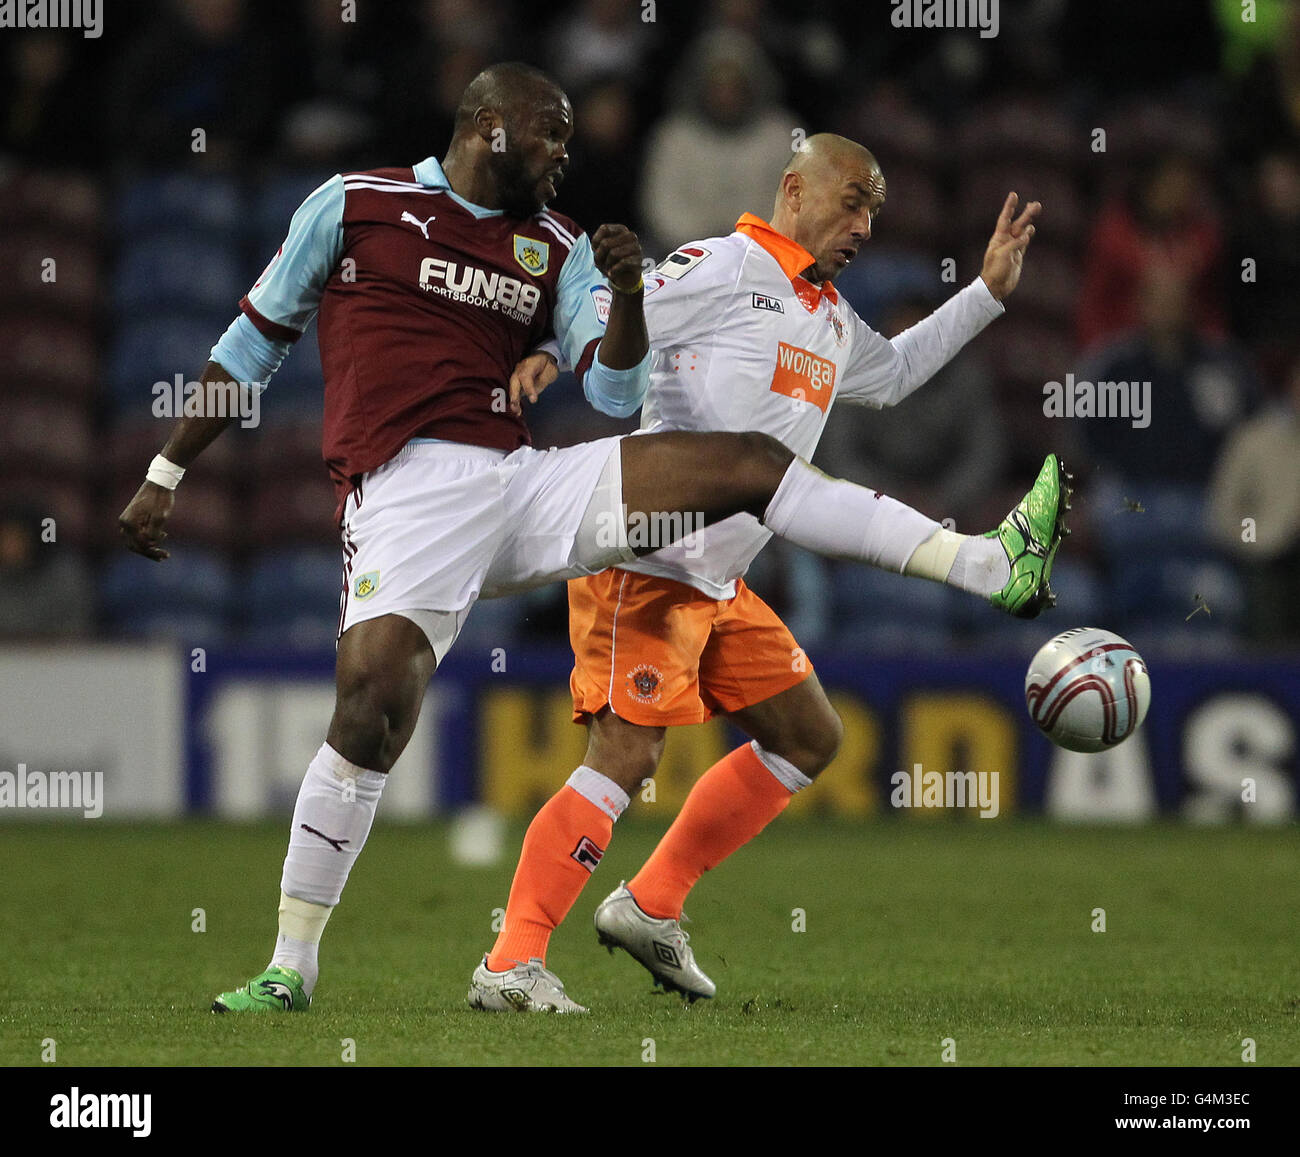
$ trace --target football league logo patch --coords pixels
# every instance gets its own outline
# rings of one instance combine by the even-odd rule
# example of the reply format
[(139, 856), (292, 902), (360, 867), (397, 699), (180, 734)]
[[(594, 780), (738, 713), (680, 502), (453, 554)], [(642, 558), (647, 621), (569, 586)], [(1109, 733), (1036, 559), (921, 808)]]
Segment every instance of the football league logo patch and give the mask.
[(356, 599), (363, 600), (371, 596), (378, 589), (380, 572), (375, 570), (358, 576), (354, 583), (353, 592)]
[(532, 238), (514, 235), (514, 256), (519, 265), (534, 276), (540, 276), (546, 273), (549, 266), (549, 244)]
[(678, 280), (710, 256), (710, 251), (700, 246), (687, 246), (677, 250), (662, 261), (658, 267), (657, 272), (664, 277)]

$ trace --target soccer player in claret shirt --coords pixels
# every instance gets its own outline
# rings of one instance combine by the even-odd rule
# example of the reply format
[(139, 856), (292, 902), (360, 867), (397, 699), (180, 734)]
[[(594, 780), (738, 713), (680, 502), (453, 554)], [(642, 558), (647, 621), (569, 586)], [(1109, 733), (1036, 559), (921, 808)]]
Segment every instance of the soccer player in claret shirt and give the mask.
[[(298, 793), (281, 881), (278, 936), (269, 966), (243, 986), (215, 997), (214, 1012), (305, 1011), (318, 978), (318, 942), (371, 827), (388, 772), (410, 738), (427, 684), (476, 600), (601, 571), (638, 556), (625, 530), (663, 514), (701, 512), (709, 522), (746, 511), (809, 550), (884, 566), (940, 528), (867, 489), (828, 478), (767, 434), (679, 431), (604, 440), (552, 451), (533, 450), (516, 399), (535, 389), (530, 367), (555, 359), (576, 369), (592, 404), (611, 413), (633, 413), (648, 387), (649, 350), (642, 305), (641, 250), (635, 235), (621, 226), (602, 226), (589, 241), (575, 223), (547, 209), (567, 163), (573, 113), (564, 94), (545, 74), (522, 64), (485, 69), (464, 92), (444, 160), (335, 177), (310, 195), (293, 217), (286, 240), (213, 350), (202, 381), (265, 383), (316, 312), (325, 384), (324, 455), (336, 486), (344, 565), (334, 715)], [(233, 418), (213, 414), (182, 418), (118, 521), (129, 548), (159, 562), (180, 475)], [(1058, 486), (1040, 487), (1027, 551), (1015, 554), (1001, 597), (1011, 611), (1033, 614), (1047, 597), (1064, 496)], [(591, 771), (572, 780), (575, 821), (593, 846), (605, 846), (609, 820), (599, 801), (621, 788)], [(557, 979), (532, 959), (511, 969), (505, 990), (527, 989), (553, 1005), (567, 1000)]]
[[(742, 580), (774, 528), (742, 513), (635, 562), (569, 583), (574, 720), (589, 727), (589, 744), (577, 782), (613, 781), (619, 790), (603, 795), (603, 838), (634, 792), (655, 775), (668, 727), (698, 723), (720, 713), (753, 739), (706, 771), (648, 862), (597, 907), (596, 925), (601, 943), (626, 950), (663, 986), (693, 999), (715, 995), (715, 984), (698, 965), (679, 920), (686, 897), (700, 876), (758, 834), (833, 759), (842, 725), (804, 654), (785, 624)], [(771, 223), (745, 213), (732, 234), (682, 245), (647, 280), (645, 310), (654, 359), (642, 430), (760, 430), (806, 458), (812, 456), (834, 400), (892, 406), (920, 386), (997, 316), (1018, 282), (1023, 252), (1041, 206), (1034, 201), (1015, 218), (1016, 196), (1007, 196), (979, 276), (928, 318), (889, 342), (870, 330), (838, 296), (832, 284), (867, 239), (886, 194), (884, 176), (870, 151), (839, 136), (811, 136), (782, 173)], [(606, 840), (581, 844), (593, 826), (570, 818), (581, 807), (568, 786), (539, 812), (529, 828), (497, 942), (471, 980), (470, 1004), (503, 1007), (496, 979), (517, 961), (544, 960), (549, 939), (599, 861)], [(997, 547), (998, 537), (964, 540), (940, 531), (922, 515), (899, 508), (891, 517), (883, 560), (890, 568), (946, 581), (987, 595), (1004, 608), (1009, 554)], [(1058, 462), (1050, 455), (1039, 482), (1046, 494), (1068, 493)], [(1019, 550), (1022, 513), (1014, 510), (1001, 531), (1010, 552)], [(515, 1004), (536, 1007), (543, 998), (511, 991)]]

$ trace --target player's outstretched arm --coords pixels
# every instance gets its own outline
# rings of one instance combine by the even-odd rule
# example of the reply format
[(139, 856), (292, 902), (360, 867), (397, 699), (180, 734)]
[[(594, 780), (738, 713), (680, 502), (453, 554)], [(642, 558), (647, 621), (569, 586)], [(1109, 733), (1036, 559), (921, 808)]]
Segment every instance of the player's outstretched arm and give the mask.
[(1014, 216), (1019, 196), (1013, 191), (1008, 194), (998, 218), (994, 232), (986, 249), (981, 276), (993, 297), (1002, 302), (1016, 287), (1020, 278), (1025, 251), (1035, 232), (1034, 220), (1042, 210), (1041, 202), (1034, 201), (1026, 205), (1018, 217)]
[[(158, 562), (170, 556), (160, 545), (167, 536), (165, 526), (174, 504), (173, 489), (147, 479), (118, 518), (119, 527), (127, 549)], [(184, 470), (238, 415), (228, 416), (195, 416), (180, 418), (159, 456)], [(209, 361), (200, 379), (206, 397), (208, 383), (226, 383), (234, 378), (221, 364)]]

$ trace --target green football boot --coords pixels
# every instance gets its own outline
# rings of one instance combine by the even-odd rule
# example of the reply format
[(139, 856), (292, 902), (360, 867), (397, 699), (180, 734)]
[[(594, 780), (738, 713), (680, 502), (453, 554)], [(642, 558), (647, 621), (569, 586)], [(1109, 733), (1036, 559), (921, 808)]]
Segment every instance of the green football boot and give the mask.
[(240, 1012), (282, 1012), (307, 1011), (312, 1000), (304, 992), (302, 976), (295, 970), (273, 965), (238, 990), (220, 994), (214, 1001), (210, 1010), (215, 1013)]
[(989, 596), (990, 602), (999, 609), (1019, 618), (1031, 619), (1057, 601), (1049, 582), (1056, 553), (1062, 539), (1071, 532), (1064, 525), (1065, 512), (1070, 509), (1072, 475), (1068, 474), (1055, 454), (1049, 453), (1032, 488), (995, 530), (986, 533), (984, 537), (1000, 539), (1010, 566), (1010, 577), (1003, 588)]

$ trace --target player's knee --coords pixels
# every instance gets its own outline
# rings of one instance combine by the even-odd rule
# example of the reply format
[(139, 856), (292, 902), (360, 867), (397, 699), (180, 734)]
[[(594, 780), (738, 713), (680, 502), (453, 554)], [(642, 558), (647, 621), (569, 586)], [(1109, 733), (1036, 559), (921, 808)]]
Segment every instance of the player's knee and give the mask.
[(368, 678), (361, 672), (351, 672), (345, 677), (341, 674), (338, 682), (335, 711), (330, 730), (330, 741), (348, 760), (370, 770), (388, 772), (398, 756), (411, 727), (403, 697), (382, 679)]
[(775, 477), (778, 482), (788, 468), (795, 455), (773, 435), (755, 431), (748, 431), (735, 435), (739, 442), (740, 458), (738, 465), (765, 478)]
[(809, 778), (815, 778), (833, 761), (841, 746), (844, 731), (842, 722), (836, 712), (828, 705), (825, 711), (804, 722), (790, 742), (789, 754), (784, 756)]
[(806, 773), (814, 778), (831, 763), (840, 750), (844, 733), (843, 723), (835, 711), (830, 709), (822, 720), (814, 735), (810, 748), (810, 753), (815, 769)]
[(778, 440), (768, 434), (751, 431), (732, 435), (736, 449), (735, 458), (726, 464), (729, 477), (741, 488), (746, 508), (757, 516), (763, 513), (794, 458), (793, 453)]

